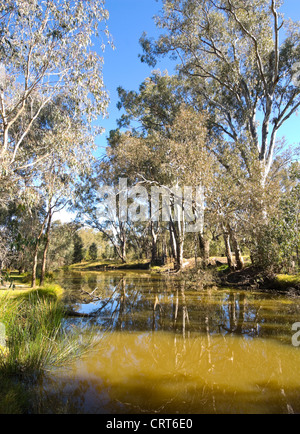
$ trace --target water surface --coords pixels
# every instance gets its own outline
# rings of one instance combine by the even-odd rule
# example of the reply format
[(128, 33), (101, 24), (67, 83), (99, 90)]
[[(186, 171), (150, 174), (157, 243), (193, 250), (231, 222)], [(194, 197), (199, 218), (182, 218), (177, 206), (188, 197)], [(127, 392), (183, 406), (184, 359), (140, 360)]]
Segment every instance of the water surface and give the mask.
[[(68, 369), (58, 371), (45, 379), (41, 386), (43, 395), (39, 411), (46, 413), (103, 413), (110, 414), (133, 413), (181, 414), (188, 413), (300, 413), (300, 348), (292, 347), (292, 324), (300, 321), (300, 300), (274, 294), (227, 289), (197, 289), (188, 282), (183, 283), (177, 278), (170, 278), (145, 272), (104, 272), (100, 273), (65, 273), (59, 278), (66, 291), (66, 302), (77, 312), (92, 314), (91, 318), (72, 319), (71, 323), (89, 328), (94, 327), (102, 337), (100, 346), (85, 358)], [(93, 292), (98, 300), (93, 300), (87, 293)]]

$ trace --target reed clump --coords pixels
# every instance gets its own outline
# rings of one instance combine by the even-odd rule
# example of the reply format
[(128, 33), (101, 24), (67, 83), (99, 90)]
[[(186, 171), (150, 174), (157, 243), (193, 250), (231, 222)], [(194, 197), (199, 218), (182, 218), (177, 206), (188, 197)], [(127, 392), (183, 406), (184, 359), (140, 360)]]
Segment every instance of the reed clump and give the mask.
[[(82, 332), (73, 328), (71, 332), (65, 325), (65, 315), (64, 306), (59, 297), (60, 292), (58, 287), (50, 287), (15, 296), (9, 294), (0, 296), (0, 319), (2, 334), (0, 352), (0, 388), (7, 391), (0, 400), (0, 413), (12, 412), (16, 409), (23, 408), (24, 396), (22, 385), (30, 379), (34, 382), (37, 377), (54, 368), (64, 367), (74, 362), (77, 358), (81, 357), (96, 344), (93, 335), (82, 336)], [(12, 403), (14, 407), (9, 410)]]

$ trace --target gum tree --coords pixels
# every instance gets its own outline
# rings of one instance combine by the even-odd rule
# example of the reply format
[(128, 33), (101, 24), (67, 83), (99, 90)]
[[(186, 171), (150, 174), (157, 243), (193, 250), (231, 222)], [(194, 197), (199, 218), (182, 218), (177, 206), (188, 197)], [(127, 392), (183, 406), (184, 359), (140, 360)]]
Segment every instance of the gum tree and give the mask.
[[(87, 0), (83, 2), (75, 0), (9, 0), (0, 4), (0, 163), (2, 179), (10, 174), (19, 170), (28, 170), (41, 163), (51, 155), (52, 149), (51, 143), (47, 146), (36, 143), (32, 144), (27, 139), (41, 113), (62, 91), (72, 97), (74, 102), (74, 117), (83, 115), (90, 128), (95, 117), (105, 113), (108, 99), (104, 87), (102, 76), (103, 56), (99, 54), (104, 47), (104, 41), (109, 37), (106, 25), (108, 14), (102, 0)], [(97, 50), (92, 44), (97, 41)]]
[(163, 12), (156, 19), (157, 26), (162, 30), (162, 35), (155, 41), (150, 39), (145, 35), (140, 39), (145, 53), (141, 59), (154, 67), (159, 56), (171, 56), (178, 64), (178, 73), (187, 80), (194, 95), (194, 103), (203, 105), (210, 113), (211, 148), (224, 166), (230, 167), (230, 162), (223, 153), (225, 140), (227, 150), (240, 156), (241, 163), (251, 176), (252, 161), (256, 161), (261, 171), (261, 185), (263, 189), (273, 162), (277, 134), (284, 123), (296, 112), (300, 105), (300, 90), (298, 78), (300, 54), (300, 34), (298, 24), (285, 20), (280, 11), (282, 1), (272, 0), (255, 0), (251, 2), (244, 0), (163, 0)]
[[(229, 202), (233, 203), (238, 196), (239, 199), (234, 211), (230, 212), (231, 218), (225, 217), (223, 231), (228, 247), (230, 238), (239, 258), (238, 234), (243, 230), (244, 223), (239, 219), (241, 207), (245, 205), (241, 192), (249, 191), (249, 197), (253, 204), (252, 209), (256, 209), (256, 227), (269, 225), (268, 204), (271, 200), (268, 186), (277, 149), (277, 137), (281, 128), (297, 111), (300, 105), (299, 73), (300, 69), (300, 33), (298, 24), (284, 18), (280, 11), (283, 2), (275, 0), (255, 0), (251, 2), (243, 0), (164, 0), (162, 13), (156, 19), (157, 26), (163, 31), (157, 40), (149, 39), (146, 34), (140, 39), (144, 52), (141, 60), (153, 66), (159, 57), (169, 56), (177, 63), (178, 77), (182, 79), (192, 98), (192, 104), (200, 110), (206, 109), (209, 114), (207, 146), (235, 182)], [(248, 218), (249, 231), (251, 224)], [(261, 236), (255, 241), (260, 242)]]
[(83, 119), (73, 117), (75, 101), (67, 95), (62, 94), (41, 112), (35, 128), (28, 134), (28, 139), (34, 143), (38, 141), (46, 147), (48, 143), (52, 148), (51, 154), (44, 161), (39, 164), (39, 168), (34, 171), (34, 183), (31, 187), (44, 202), (45, 214), (44, 218), (41, 222), (39, 236), (36, 238), (32, 277), (32, 287), (36, 285), (36, 274), (40, 244), (44, 241), (40, 284), (44, 284), (48, 252), (50, 244), (53, 215), (63, 209), (71, 206), (72, 200), (75, 201), (75, 186), (83, 172), (89, 174), (93, 158), (89, 132)]
[[(146, 187), (149, 201), (152, 207), (152, 186), (169, 195), (167, 206), (169, 210), (168, 221), (168, 226), (170, 234), (170, 242), (176, 266), (180, 270), (183, 266), (184, 243), (186, 236), (186, 221), (195, 221), (199, 224), (201, 219), (200, 213), (204, 207), (202, 195), (194, 193), (208, 184), (211, 174), (211, 160), (205, 146), (206, 137), (205, 114), (196, 112), (191, 108), (181, 105), (173, 119), (160, 119), (160, 128), (157, 127), (158, 123), (153, 121), (151, 110), (147, 113), (142, 109), (141, 114), (147, 117), (147, 125), (144, 136), (128, 131), (124, 134), (115, 134), (115, 139), (107, 151), (108, 156), (111, 167), (118, 167), (120, 172), (129, 177), (132, 182)], [(152, 217), (149, 222), (149, 226), (152, 239), (152, 260), (155, 264), (157, 245), (158, 234), (163, 230), (163, 223), (157, 214), (155, 216), (155, 209), (148, 210)], [(193, 208), (192, 212), (184, 204), (183, 189), (190, 186), (193, 191)], [(203, 234), (200, 223), (197, 227), (202, 237)], [(156, 124), (156, 128), (149, 126)], [(155, 88), (154, 93), (159, 90)]]

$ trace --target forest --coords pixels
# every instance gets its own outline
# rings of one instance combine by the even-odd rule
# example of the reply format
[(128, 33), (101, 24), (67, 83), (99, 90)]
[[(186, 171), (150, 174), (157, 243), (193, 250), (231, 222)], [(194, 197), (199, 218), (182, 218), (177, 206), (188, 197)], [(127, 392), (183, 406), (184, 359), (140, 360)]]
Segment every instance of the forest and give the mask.
[[(123, 261), (145, 259), (155, 265), (169, 258), (181, 270), (184, 258), (199, 257), (203, 267), (208, 265), (210, 256), (226, 257), (230, 269), (243, 269), (245, 256), (257, 268), (288, 272), (299, 268), (299, 169), (296, 146), (282, 139), (276, 140), (281, 127), (299, 109), (299, 24), (284, 20), (276, 2), (258, 1), (244, 8), (230, 2), (189, 2), (167, 1), (157, 25), (163, 32), (160, 40), (154, 41), (143, 35), (140, 42), (143, 49), (141, 60), (154, 68), (158, 57), (171, 55), (177, 63), (177, 74), (171, 76), (156, 69), (141, 85), (138, 92), (118, 88), (120, 116), (117, 128), (110, 132), (105, 156), (94, 158), (95, 138), (99, 131), (93, 124), (93, 119), (105, 114), (108, 100), (101, 74), (102, 57), (89, 46), (90, 38), (100, 30), (110, 44), (110, 36), (106, 27), (107, 13), (99, 1), (90, 9), (66, 1), (63, 8), (52, 2), (21, 2), (2, 4), (1, 17), (2, 46), (1, 81), (1, 220), (0, 260), (1, 269), (16, 269), (32, 273), (34, 287), (37, 266), (43, 283), (45, 272), (72, 264), (74, 257), (74, 246), (82, 228), (94, 228), (95, 238), (86, 249), (85, 256), (89, 259), (88, 250), (94, 243), (102, 248), (99, 259), (109, 257)], [(101, 205), (99, 189), (104, 186), (113, 187), (118, 201), (119, 178), (126, 178), (130, 187), (138, 185), (145, 187), (150, 197), (152, 185), (169, 189), (178, 186), (202, 187), (204, 194), (194, 201), (195, 209), (203, 209), (205, 219), (198, 234), (185, 234), (183, 219), (174, 217), (174, 193), (170, 199), (170, 220), (131, 221), (118, 213), (113, 218), (99, 219), (97, 211)], [(77, 217), (74, 223), (53, 222), (55, 214), (63, 209), (72, 210)], [(70, 22), (70, 11), (74, 9), (74, 22)]]
[[(109, 13), (103, 0), (9, 0), (0, 2), (0, 291), (5, 294), (26, 285), (26, 290), (49, 288), (58, 272), (138, 269), (176, 276), (189, 282), (189, 272), (201, 280), (212, 269), (217, 271), (215, 284), (229, 276), (236, 284), (252, 277), (252, 282), (275, 282), (276, 276), (285, 276), (284, 287), (300, 290), (300, 180), (299, 145), (286, 139), (282, 131), (291, 121), (295, 121), (300, 105), (300, 23), (283, 14), (284, 2), (278, 0), (161, 0), (161, 13), (154, 19), (160, 37), (153, 37), (145, 32), (140, 38), (140, 61), (149, 67), (149, 76), (137, 84), (138, 90), (126, 89), (119, 83), (117, 107), (120, 115), (114, 129), (107, 131), (106, 151), (102, 154), (97, 147), (97, 139), (104, 134), (100, 121), (108, 114), (110, 100), (103, 74), (106, 47), (114, 49), (114, 39), (109, 30)], [(158, 68), (166, 59), (175, 66), (172, 72)], [(10, 305), (3, 306), (0, 294), (0, 318), (2, 322)], [(65, 213), (72, 217), (66, 223), (61, 217)]]

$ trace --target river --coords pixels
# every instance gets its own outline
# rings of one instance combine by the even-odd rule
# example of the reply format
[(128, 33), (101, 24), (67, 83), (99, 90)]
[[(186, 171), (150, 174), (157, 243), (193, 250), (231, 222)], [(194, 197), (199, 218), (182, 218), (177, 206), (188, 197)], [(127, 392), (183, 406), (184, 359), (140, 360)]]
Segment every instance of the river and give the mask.
[[(126, 414), (149, 413), (153, 414), (244, 413), (300, 413), (300, 349), (292, 345), (292, 325), (300, 320), (300, 299), (262, 292), (212, 288), (200, 289), (189, 283), (182, 283), (178, 277), (168, 277), (146, 272), (61, 273), (57, 281), (66, 289), (65, 302), (78, 312), (92, 314), (92, 318), (76, 318), (69, 320), (68, 325), (78, 325), (86, 332), (90, 329), (97, 330), (102, 342), (90, 354), (67, 369), (59, 369), (46, 376), (40, 384), (41, 397), (38, 410), (43, 413), (104, 414)], [(87, 295), (95, 290), (96, 301)]]

